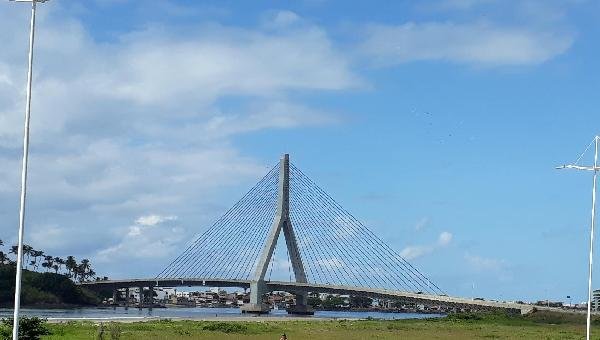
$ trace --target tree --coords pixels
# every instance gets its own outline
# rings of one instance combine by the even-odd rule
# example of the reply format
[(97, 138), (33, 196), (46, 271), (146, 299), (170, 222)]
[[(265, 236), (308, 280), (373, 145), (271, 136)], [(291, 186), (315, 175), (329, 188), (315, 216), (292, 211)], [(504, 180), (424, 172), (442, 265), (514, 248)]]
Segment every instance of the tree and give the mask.
[(44, 257), (44, 261), (42, 264), (43, 267), (46, 268), (46, 272), (53, 267), (54, 263), (54, 257), (52, 256), (46, 256)]
[(6, 254), (2, 251), (0, 251), (0, 264), (4, 264), (8, 263), (9, 259), (7, 255), (8, 254)]
[(31, 264), (34, 268), (34, 270), (37, 270), (38, 264), (37, 258), (44, 256), (44, 252), (43, 251), (35, 250), (31, 250), (30, 253), (32, 258), (33, 256), (34, 260), (35, 261), (31, 261)]
[[(50, 335), (52, 334), (46, 324), (47, 320), (36, 317), (23, 317), (23, 316), (19, 318), (19, 334), (18, 336), (19, 340), (24, 339), (31, 340), (35, 340), (40, 339), (44, 335)], [(2, 319), (0, 323), (0, 336), (4, 339), (10, 339), (12, 336), (11, 332), (13, 320), (11, 317), (6, 319)]]
[(319, 297), (309, 296), (307, 299), (307, 304), (311, 307), (315, 309), (321, 306), (322, 301), (321, 300)]
[[(34, 251), (33, 247), (32, 247), (29, 245), (24, 244), (23, 247), (23, 254), (26, 258), (27, 261), (25, 263), (31, 262), (30, 261), (30, 257), (33, 251)], [(26, 267), (27, 269), (27, 264)]]
[(77, 267), (77, 273), (79, 277), (79, 281), (82, 282), (86, 281), (88, 278), (92, 278), (94, 277), (96, 273), (92, 270), (89, 259), (83, 259), (79, 265)]
[(322, 303), (323, 308), (327, 310), (328, 309), (334, 309), (338, 308), (343, 307), (346, 305), (344, 299), (338, 296), (334, 296), (330, 295), (331, 296), (327, 296), (327, 297)]
[(350, 301), (349, 301), (351, 309), (352, 308), (368, 308), (372, 306), (372, 304), (373, 300), (370, 298), (362, 296), (350, 296)]
[(58, 272), (65, 263), (65, 262), (66, 261), (59, 257), (55, 257), (54, 259), (55, 265), (54, 264), (53, 268), (55, 271), (55, 273), (59, 273)]
[(76, 259), (72, 256), (68, 256), (66, 261), (65, 262), (65, 266), (68, 271), (68, 276), (71, 278), (76, 279), (76, 275), (75, 270), (77, 267), (77, 263)]

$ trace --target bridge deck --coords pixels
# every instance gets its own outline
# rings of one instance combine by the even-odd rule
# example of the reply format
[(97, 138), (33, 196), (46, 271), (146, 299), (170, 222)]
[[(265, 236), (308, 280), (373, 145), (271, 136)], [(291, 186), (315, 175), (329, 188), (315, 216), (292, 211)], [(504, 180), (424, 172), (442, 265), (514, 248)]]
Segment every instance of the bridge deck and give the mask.
[[(265, 283), (270, 291), (286, 291), (292, 293), (302, 293), (311, 292), (366, 296), (377, 298), (400, 299), (406, 301), (428, 304), (468, 307), (473, 307), (519, 311), (523, 314), (531, 312), (535, 306), (524, 304), (468, 299), (443, 295), (433, 295), (373, 288), (332, 285), (276, 281), (270, 281)], [(86, 282), (81, 285), (93, 288), (99, 288), (103, 287), (114, 289), (136, 287), (190, 287), (194, 286), (250, 288), (250, 280), (193, 279), (184, 279), (170, 278), (168, 279), (145, 279), (113, 280)]]

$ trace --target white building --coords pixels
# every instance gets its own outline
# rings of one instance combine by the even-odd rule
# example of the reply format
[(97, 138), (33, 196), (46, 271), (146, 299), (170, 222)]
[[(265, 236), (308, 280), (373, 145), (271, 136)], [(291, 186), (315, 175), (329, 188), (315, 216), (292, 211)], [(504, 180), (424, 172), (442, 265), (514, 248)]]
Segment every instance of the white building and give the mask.
[(599, 311), (600, 309), (600, 290), (594, 290), (592, 295), (592, 299), (591, 303), (592, 305), (592, 310), (597, 311)]

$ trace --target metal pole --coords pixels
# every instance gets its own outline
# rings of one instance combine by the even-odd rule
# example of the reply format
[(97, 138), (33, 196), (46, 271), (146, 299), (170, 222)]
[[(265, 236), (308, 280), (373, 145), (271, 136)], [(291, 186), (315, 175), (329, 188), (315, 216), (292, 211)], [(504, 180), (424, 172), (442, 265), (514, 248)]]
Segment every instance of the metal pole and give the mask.
[(14, 309), (14, 315), (13, 332), (12, 336), (13, 340), (17, 340), (19, 331), (19, 321), (20, 303), (21, 287), (22, 271), (23, 249), (23, 241), (25, 222), (25, 206), (28, 162), (30, 118), (32, 79), (32, 73), (35, 21), (36, 1), (32, 1), (30, 32), (29, 57), (29, 63), (27, 83), (25, 120), (24, 133), (24, 141), (22, 165), (21, 190), (18, 241), (18, 250), (16, 270)]
[(595, 140), (594, 172), (593, 179), (592, 206), (591, 221), (590, 240), (589, 263), (588, 297), (587, 316), (587, 327), (586, 340), (590, 340), (591, 314), (592, 287), (592, 275), (593, 253), (594, 230), (595, 224), (595, 217), (596, 195), (597, 170), (598, 162), (598, 147), (599, 137), (596, 135)]

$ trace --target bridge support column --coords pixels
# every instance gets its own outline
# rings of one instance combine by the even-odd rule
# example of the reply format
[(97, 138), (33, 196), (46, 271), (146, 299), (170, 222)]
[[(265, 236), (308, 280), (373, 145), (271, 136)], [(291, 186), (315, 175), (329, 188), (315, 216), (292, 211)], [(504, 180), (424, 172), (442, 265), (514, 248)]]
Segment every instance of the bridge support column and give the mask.
[(143, 288), (145, 288), (140, 286), (139, 289), (139, 299), (138, 308), (141, 309), (143, 308), (144, 297), (144, 293)]
[(303, 265), (299, 248), (297, 244), (295, 234), (290, 217), (290, 201), (289, 199), (290, 187), (289, 154), (285, 154), (280, 160), (279, 171), (278, 194), (277, 212), (274, 218), (271, 228), (255, 270), (254, 276), (251, 284), (250, 303), (242, 307), (242, 311), (248, 313), (268, 313), (269, 307), (262, 302), (262, 296), (269, 291), (266, 285), (265, 277), (267, 270), (281, 232), (283, 232), (286, 243), (288, 254), (290, 258), (296, 281), (305, 284), (307, 280)]
[(116, 288), (113, 289), (113, 294), (112, 298), (113, 300), (112, 304), (115, 305), (117, 305), (117, 297), (118, 293), (117, 295), (118, 289)]
[(149, 288), (149, 300), (148, 298), (149, 307), (150, 311), (153, 307), (154, 303), (154, 288), (155, 287), (151, 286)]
[(263, 279), (263, 281), (252, 281), (250, 285), (250, 299), (249, 303), (243, 305), (241, 308), (242, 313), (259, 314), (264, 314), (269, 313), (270, 309), (268, 305), (263, 302), (263, 297), (268, 291), (265, 283)]
[(129, 306), (129, 298), (130, 294), (129, 291), (129, 287), (128, 287), (126, 288), (125, 289), (125, 309), (127, 310)]
[(304, 292), (302, 293), (295, 293), (296, 304), (293, 306), (287, 309), (288, 314), (305, 315), (314, 315), (314, 309), (309, 306), (307, 302), (308, 298), (308, 292)]

